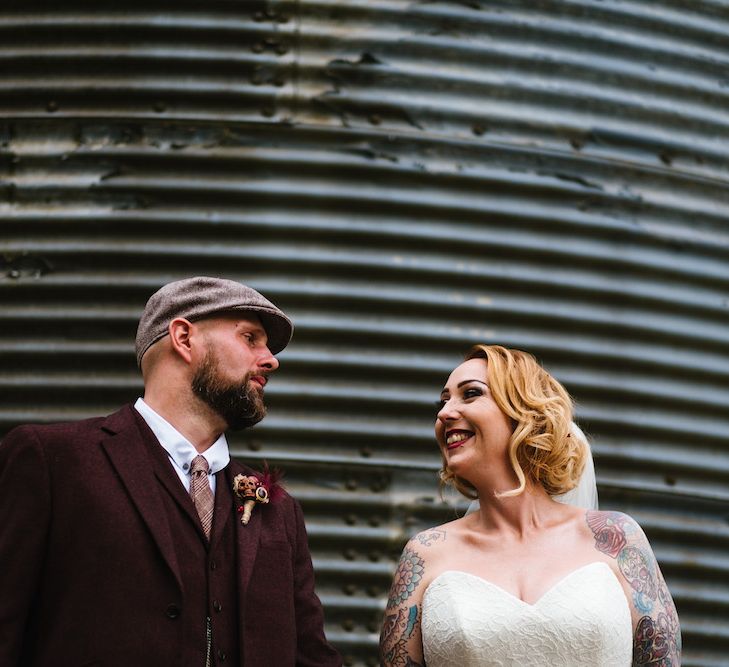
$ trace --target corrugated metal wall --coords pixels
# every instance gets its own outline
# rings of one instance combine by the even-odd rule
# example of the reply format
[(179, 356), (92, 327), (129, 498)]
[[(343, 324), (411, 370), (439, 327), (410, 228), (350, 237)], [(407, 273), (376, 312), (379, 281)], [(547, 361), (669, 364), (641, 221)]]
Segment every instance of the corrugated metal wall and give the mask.
[(663, 0), (655, 2), (428, 0), (254, 2), (165, 0), (81, 3), (6, 0), (0, 10), (0, 392), (0, 432), (20, 422), (68, 419), (109, 412), (141, 390), (130, 343), (146, 296), (167, 280), (191, 274), (222, 274), (254, 285), (294, 315), (298, 332), (270, 389), (270, 417), (255, 431), (233, 439), (236, 454), (255, 463), (263, 457), (286, 468), (290, 486), (304, 503), (330, 636), (353, 665), (376, 665), (376, 640), (387, 587), (401, 543), (417, 528), (452, 516), (435, 491), (438, 459), (431, 435), (435, 399), (449, 371), (473, 341), (498, 342), (531, 350), (567, 385), (579, 402), (579, 419), (593, 438), (602, 504), (634, 513), (651, 538), (683, 618), (686, 666), (729, 665), (729, 3), (718, 0)]

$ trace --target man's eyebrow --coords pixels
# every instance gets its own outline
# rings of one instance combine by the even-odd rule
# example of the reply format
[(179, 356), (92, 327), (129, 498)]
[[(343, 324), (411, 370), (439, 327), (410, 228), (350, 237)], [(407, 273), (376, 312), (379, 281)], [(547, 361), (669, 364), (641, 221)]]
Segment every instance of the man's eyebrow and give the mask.
[(243, 329), (250, 333), (254, 333), (258, 335), (266, 335), (266, 331), (263, 326), (252, 322), (244, 321), (240, 321), (236, 324), (236, 328), (239, 330)]

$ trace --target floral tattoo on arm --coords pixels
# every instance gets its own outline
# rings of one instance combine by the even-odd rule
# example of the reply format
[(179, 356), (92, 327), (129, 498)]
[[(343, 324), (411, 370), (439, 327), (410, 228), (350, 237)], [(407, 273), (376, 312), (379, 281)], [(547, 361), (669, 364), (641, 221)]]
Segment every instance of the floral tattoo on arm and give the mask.
[(638, 620), (634, 633), (633, 652), (633, 666), (650, 665), (656, 667), (676, 667), (680, 666), (681, 640), (678, 616), (668, 588), (660, 572), (654, 555), (638, 526), (630, 517), (619, 512), (588, 511), (586, 516), (587, 522), (594, 536), (596, 548), (617, 561), (618, 568), (632, 590), (632, 601)]
[[(423, 667), (421, 663), (414, 659), (408, 649), (408, 642), (419, 633), (421, 617), (419, 604), (407, 604), (418, 585), (422, 582), (424, 571), (424, 560), (414, 549), (406, 545), (397, 567), (392, 584), (387, 605), (384, 622), (380, 638), (380, 654), (381, 664), (390, 667)], [(433, 529), (418, 534), (414, 540), (424, 547), (429, 547), (437, 541), (445, 539), (445, 531)]]
[(418, 624), (418, 605), (407, 606), (406, 603), (421, 580), (424, 572), (424, 561), (414, 550), (406, 546), (401, 557), (393, 580), (387, 605), (387, 609), (380, 639), (381, 662), (385, 665), (395, 667), (420, 667), (419, 663), (415, 662), (409, 654), (407, 644)]

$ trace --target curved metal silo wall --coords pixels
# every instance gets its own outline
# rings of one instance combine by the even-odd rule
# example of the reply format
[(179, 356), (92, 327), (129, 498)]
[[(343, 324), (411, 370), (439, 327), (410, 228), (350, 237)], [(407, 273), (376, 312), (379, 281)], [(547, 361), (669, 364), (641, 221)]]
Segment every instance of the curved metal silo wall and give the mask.
[(729, 665), (729, 5), (718, 1), (404, 1), (258, 2), (163, 0), (85, 3), (5, 2), (0, 10), (0, 251), (0, 431), (21, 422), (62, 420), (109, 412), (141, 391), (130, 342), (147, 295), (167, 280), (193, 274), (220, 274), (252, 284), (293, 314), (298, 331), (269, 390), (271, 414), (261, 426), (232, 438), (235, 454), (257, 465), (263, 458), (286, 469), (290, 488), (304, 503), (329, 635), (352, 665), (374, 665), (381, 612), (397, 554), (410, 532), (454, 515), (437, 495), (438, 458), (431, 435), (435, 399), (449, 371), (474, 341), (498, 342), (534, 351), (578, 399), (578, 418), (593, 439), (602, 505), (629, 511), (645, 525), (675, 597), (684, 626), (685, 665)]

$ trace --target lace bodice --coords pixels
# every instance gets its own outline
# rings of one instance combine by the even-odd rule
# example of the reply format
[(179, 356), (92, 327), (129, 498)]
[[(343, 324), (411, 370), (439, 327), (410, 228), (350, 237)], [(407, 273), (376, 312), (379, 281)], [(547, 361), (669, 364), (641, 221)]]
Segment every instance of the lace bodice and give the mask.
[(432, 581), (425, 592), (422, 604), (422, 631), (425, 665), (431, 667), (521, 667), (555, 665), (562, 667), (630, 667), (632, 659), (632, 623), (626, 596), (610, 567), (601, 561), (576, 569), (552, 587), (533, 605), (527, 604), (498, 586), (475, 575), (458, 571), (446, 571)]

